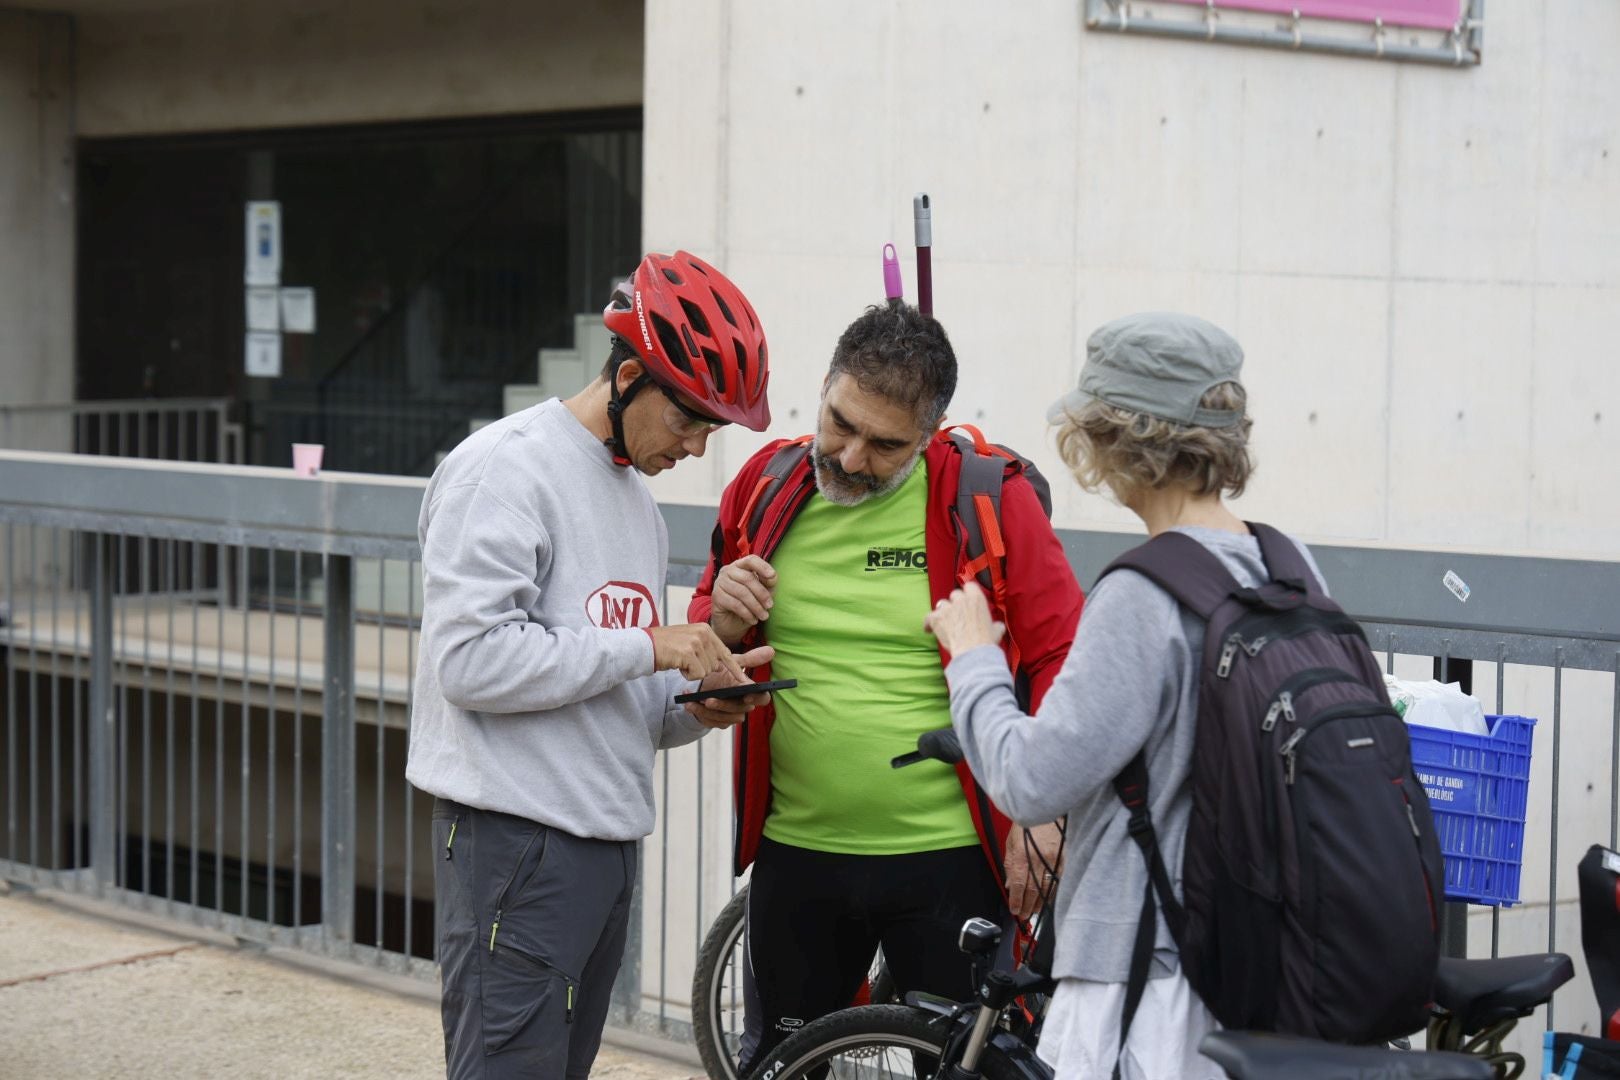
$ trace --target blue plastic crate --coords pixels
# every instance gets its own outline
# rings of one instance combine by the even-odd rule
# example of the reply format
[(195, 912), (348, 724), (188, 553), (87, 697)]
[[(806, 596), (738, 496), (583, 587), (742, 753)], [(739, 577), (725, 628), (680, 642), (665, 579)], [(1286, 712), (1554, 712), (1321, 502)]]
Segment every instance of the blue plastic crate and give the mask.
[(1534, 719), (1517, 716), (1489, 716), (1490, 737), (1408, 724), (1414, 769), (1426, 790), (1445, 858), (1447, 899), (1508, 907), (1518, 902)]

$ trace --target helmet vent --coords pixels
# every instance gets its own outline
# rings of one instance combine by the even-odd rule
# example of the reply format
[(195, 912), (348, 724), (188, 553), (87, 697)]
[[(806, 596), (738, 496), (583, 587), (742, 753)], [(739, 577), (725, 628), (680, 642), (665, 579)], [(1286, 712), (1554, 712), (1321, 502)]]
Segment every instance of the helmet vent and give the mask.
[(699, 351), (689, 326), (683, 324), (680, 329), (688, 353), (691, 357), (695, 358), (699, 356)]
[(680, 302), (691, 327), (698, 335), (706, 337), (714, 337), (713, 333), (706, 317), (701, 308), (691, 301), (682, 296)]
[(702, 353), (708, 367), (716, 392), (723, 398), (729, 397), (727, 374), (725, 370), (719, 352), (709, 348), (703, 348)]
[(660, 268), (663, 274), (670, 283), (679, 286), (683, 285), (684, 281), (674, 270), (667, 266)]
[[(680, 334), (671, 323), (656, 313), (650, 313), (650, 321), (667, 360), (673, 365), (689, 376), (693, 373), (690, 361), (687, 356)], [(697, 355), (694, 349), (693, 356)]]
[(740, 328), (739, 324), (725, 300), (718, 291), (711, 288), (711, 293), (722, 315), (731, 326), (735, 328)]

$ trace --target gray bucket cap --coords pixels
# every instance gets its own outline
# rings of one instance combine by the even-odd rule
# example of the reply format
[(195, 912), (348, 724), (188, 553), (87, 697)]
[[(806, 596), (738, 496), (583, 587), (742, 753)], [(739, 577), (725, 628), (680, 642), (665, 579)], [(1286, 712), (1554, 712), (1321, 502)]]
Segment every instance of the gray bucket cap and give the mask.
[(1047, 420), (1055, 425), (1093, 400), (1186, 425), (1215, 428), (1230, 427), (1243, 419), (1241, 411), (1203, 409), (1198, 406), (1205, 393), (1216, 385), (1240, 381), (1243, 353), (1238, 343), (1223, 330), (1196, 316), (1167, 312), (1149, 312), (1120, 317), (1094, 330), (1087, 343), (1087, 355), (1076, 387), (1050, 405)]

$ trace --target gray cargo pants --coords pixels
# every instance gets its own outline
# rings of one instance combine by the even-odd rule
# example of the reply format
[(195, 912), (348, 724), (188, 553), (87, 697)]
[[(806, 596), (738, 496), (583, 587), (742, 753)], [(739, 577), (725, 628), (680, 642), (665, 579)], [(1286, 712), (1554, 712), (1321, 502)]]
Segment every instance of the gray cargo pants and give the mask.
[(585, 1080), (596, 1056), (625, 942), (637, 855), (636, 843), (585, 839), (521, 818), (438, 799), (433, 814), (434, 857), (447, 1074), (453, 1080), (498, 1080), (509, 1077)]

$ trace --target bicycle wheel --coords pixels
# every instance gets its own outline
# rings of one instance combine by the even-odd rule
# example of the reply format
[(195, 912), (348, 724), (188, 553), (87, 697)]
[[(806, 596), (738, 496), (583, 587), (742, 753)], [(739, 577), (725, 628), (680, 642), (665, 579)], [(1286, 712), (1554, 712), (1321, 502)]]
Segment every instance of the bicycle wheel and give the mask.
[(705, 937), (697, 957), (692, 996), (694, 1039), (707, 1074), (713, 1080), (738, 1080), (737, 1061), (744, 1025), (743, 951), (742, 944), (748, 888), (745, 883), (721, 911)]
[[(752, 1080), (903, 1080), (934, 1077), (951, 1028), (949, 1018), (901, 1005), (872, 1005), (843, 1010), (813, 1022), (774, 1048), (753, 1075)], [(1035, 1061), (1021, 1066), (995, 1047), (987, 1047), (979, 1061), (979, 1073), (988, 1080), (1024, 1080), (1051, 1075)]]
[[(717, 916), (704, 939), (696, 961), (691, 1002), (694, 1038), (708, 1077), (712, 1080), (738, 1080), (737, 1067), (745, 1030), (745, 955), (743, 936), (748, 890), (746, 882)], [(897, 1002), (898, 993), (880, 950), (875, 957), (869, 977), (852, 1004), (861, 1005)]]

